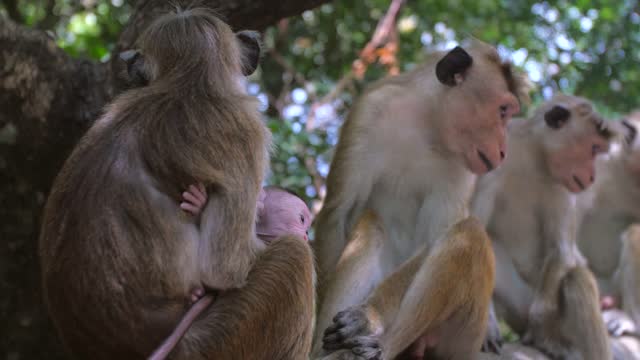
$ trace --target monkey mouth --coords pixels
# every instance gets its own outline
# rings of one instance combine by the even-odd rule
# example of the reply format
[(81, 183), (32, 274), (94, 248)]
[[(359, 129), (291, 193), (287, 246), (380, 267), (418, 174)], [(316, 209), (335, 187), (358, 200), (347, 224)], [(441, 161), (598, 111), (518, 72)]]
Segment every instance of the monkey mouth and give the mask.
[(488, 171), (489, 171), (493, 170), (493, 166), (491, 162), (486, 156), (484, 153), (479, 150), (477, 150), (478, 155), (482, 161), (485, 165)]
[(577, 176), (573, 175), (573, 179), (577, 185), (578, 185), (581, 190), (585, 190), (585, 186), (584, 185)]

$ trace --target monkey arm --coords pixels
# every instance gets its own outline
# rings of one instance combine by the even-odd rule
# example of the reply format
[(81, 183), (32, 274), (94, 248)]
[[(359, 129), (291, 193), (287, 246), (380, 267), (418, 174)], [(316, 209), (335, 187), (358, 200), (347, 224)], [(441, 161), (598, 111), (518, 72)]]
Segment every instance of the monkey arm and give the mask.
[(575, 207), (567, 196), (558, 196), (542, 209), (542, 215), (538, 217), (541, 222), (540, 226), (542, 230), (541, 246), (545, 255), (544, 259), (542, 275), (534, 285), (536, 289), (529, 313), (529, 320), (534, 324), (538, 324), (546, 318), (552, 318), (557, 312), (558, 303), (557, 299), (561, 281), (570, 269), (585, 262), (577, 247), (576, 240), (576, 218)]
[(197, 257), (202, 282), (206, 288), (221, 290), (241, 287), (245, 284), (248, 273), (252, 266), (256, 256), (256, 249), (264, 248), (263, 243), (257, 239), (255, 232), (256, 201), (258, 194), (257, 187), (254, 191), (252, 183), (247, 183), (241, 190), (210, 193), (209, 199), (202, 214), (200, 226), (200, 239)]
[(224, 292), (195, 323), (178, 345), (176, 359), (300, 359), (307, 358), (311, 347), (314, 306), (313, 261), (309, 245), (295, 236), (287, 236), (274, 241), (259, 257), (248, 276), (246, 285), (240, 289), (235, 289)]
[(530, 327), (540, 327), (547, 320), (559, 316), (558, 311), (559, 304), (558, 299), (561, 283), (568, 272), (569, 268), (563, 260), (562, 261), (557, 253), (548, 256), (543, 267), (542, 276), (535, 293), (533, 302), (529, 310), (529, 323)]
[(366, 211), (354, 229), (351, 237), (336, 266), (336, 270), (329, 275), (324, 283), (320, 285), (320, 291), (324, 296), (318, 296), (319, 308), (316, 324), (312, 357), (320, 356), (322, 346), (323, 335), (337, 313), (351, 306), (363, 303), (376, 283), (380, 281), (383, 276), (381, 270), (380, 257), (383, 256), (381, 250), (386, 237), (379, 218), (372, 212)]

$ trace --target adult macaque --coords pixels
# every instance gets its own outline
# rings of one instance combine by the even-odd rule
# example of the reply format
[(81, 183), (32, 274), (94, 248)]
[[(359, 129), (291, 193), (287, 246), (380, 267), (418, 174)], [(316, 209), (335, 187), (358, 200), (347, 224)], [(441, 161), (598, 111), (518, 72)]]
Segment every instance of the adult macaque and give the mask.
[[(259, 44), (253, 32), (233, 33), (225, 23), (201, 8), (168, 13), (155, 21), (138, 41), (139, 50), (130, 58), (131, 68), (141, 72), (148, 83), (118, 97), (78, 144), (56, 179), (47, 203), (40, 241), (40, 255), (45, 298), (52, 320), (69, 352), (79, 359), (126, 359), (147, 357), (171, 332), (185, 312), (194, 288), (221, 292), (201, 316), (197, 318), (172, 353), (174, 359), (253, 359), (274, 358), (299, 359), (307, 356), (311, 344), (313, 308), (313, 265), (309, 245), (295, 237), (284, 237), (267, 246), (255, 236), (256, 203), (268, 161), (271, 137), (258, 112), (257, 101), (245, 93), (240, 80), (257, 67)], [(179, 208), (181, 188), (201, 181), (210, 192), (200, 223)]]
[[(473, 213), (483, 221), (492, 240), (496, 259), (496, 286), (493, 299), (511, 327), (525, 338), (526, 342), (555, 358), (570, 359), (607, 359), (611, 358), (606, 331), (600, 316), (597, 285), (577, 247), (575, 230), (576, 218), (575, 194), (587, 189), (595, 180), (594, 162), (597, 155), (607, 151), (613, 132), (606, 127), (601, 117), (586, 99), (565, 95), (558, 95), (539, 107), (531, 118), (512, 122), (508, 132), (509, 157), (501, 168), (480, 178), (472, 203)], [(494, 321), (490, 326), (497, 328), (489, 334), (500, 334)]]
[(479, 221), (468, 216), (468, 204), (476, 174), (483, 174), (499, 166), (505, 155), (505, 126), (514, 113), (519, 111), (518, 97), (525, 89), (523, 79), (513, 73), (510, 65), (502, 62), (493, 47), (477, 41), (465, 49), (458, 47), (446, 53), (438, 53), (423, 65), (408, 73), (385, 79), (370, 87), (357, 101), (343, 126), (327, 182), (327, 195), (324, 206), (317, 219), (315, 247), (321, 280), (321, 300), (312, 355), (333, 358), (394, 358), (419, 339), (412, 349), (421, 347), (449, 359), (466, 359), (480, 348), (486, 326), (487, 310), (493, 286), (493, 258), (488, 237)]
[[(611, 150), (607, 157), (596, 163), (600, 175), (593, 187), (580, 199), (581, 219), (579, 229), (578, 246), (588, 260), (589, 266), (598, 280), (600, 291), (604, 296), (603, 307), (619, 307), (631, 317), (636, 325), (640, 325), (640, 225), (631, 225), (635, 222), (640, 222), (640, 135), (640, 111), (629, 116), (620, 123), (625, 134), (624, 140)], [(619, 327), (614, 320), (608, 323), (613, 327)]]

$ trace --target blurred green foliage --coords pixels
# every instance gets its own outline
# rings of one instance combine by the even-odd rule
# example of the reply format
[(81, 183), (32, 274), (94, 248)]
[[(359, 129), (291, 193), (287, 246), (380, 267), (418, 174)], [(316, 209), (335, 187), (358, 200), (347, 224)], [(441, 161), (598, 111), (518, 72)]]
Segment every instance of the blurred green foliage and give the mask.
[[(409, 0), (396, 21), (399, 36), (397, 58), (401, 70), (409, 69), (421, 60), (426, 50), (451, 48), (461, 39), (471, 36), (498, 45), (501, 54), (526, 71), (537, 87), (533, 94), (534, 104), (558, 91), (573, 93), (591, 98), (606, 115), (615, 118), (637, 107), (640, 99), (640, 6), (637, 0), (564, 1), (494, 0), (441, 0), (427, 1)], [(387, 11), (390, 0), (354, 0), (333, 2), (284, 21), (266, 30), (264, 37), (266, 52), (260, 71), (250, 79), (249, 91), (261, 99), (268, 124), (274, 135), (275, 145), (270, 182), (287, 187), (303, 195), (310, 204), (322, 194), (332, 150), (336, 143), (340, 125), (350, 105), (365, 84), (387, 75), (387, 68), (377, 64), (371, 65), (363, 78), (345, 82), (335, 96), (324, 99), (350, 70), (352, 64), (375, 30), (377, 22)], [(118, 35), (130, 15), (131, 3), (125, 0), (42, 0), (38, 1), (4, 0), (5, 4), (16, 3), (22, 23), (53, 32), (59, 45), (74, 56), (92, 58), (98, 61), (107, 61)], [(9, 9), (5, 6), (1, 11), (7, 14)]]

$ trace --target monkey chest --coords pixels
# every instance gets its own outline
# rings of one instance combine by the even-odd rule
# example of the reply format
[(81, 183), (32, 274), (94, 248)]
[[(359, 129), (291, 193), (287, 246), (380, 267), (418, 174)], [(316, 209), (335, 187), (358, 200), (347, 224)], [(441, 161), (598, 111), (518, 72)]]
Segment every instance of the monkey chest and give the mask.
[(544, 263), (545, 254), (544, 241), (542, 230), (544, 225), (530, 207), (519, 205), (503, 199), (497, 199), (495, 206), (494, 213), (487, 227), (488, 232), (494, 242), (499, 243), (506, 251), (507, 261), (512, 263), (519, 276), (532, 285), (536, 283)]

